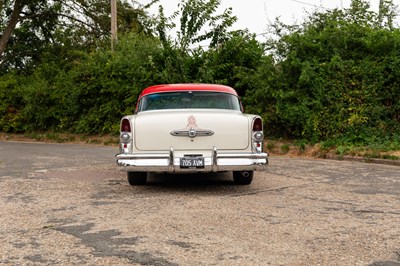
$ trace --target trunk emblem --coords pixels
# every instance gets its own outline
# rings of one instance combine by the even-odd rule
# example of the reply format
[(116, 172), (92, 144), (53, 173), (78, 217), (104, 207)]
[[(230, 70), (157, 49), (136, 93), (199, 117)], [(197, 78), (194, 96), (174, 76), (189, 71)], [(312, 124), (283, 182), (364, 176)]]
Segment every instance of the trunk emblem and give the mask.
[(202, 129), (197, 126), (196, 119), (193, 115), (192, 115), (188, 117), (188, 123), (186, 127), (182, 129), (176, 130), (171, 131), (170, 134), (173, 136), (188, 136), (191, 138), (193, 138), (197, 136), (210, 136), (214, 134), (215, 133), (211, 130)]
[(189, 137), (193, 138), (196, 137), (197, 134), (196, 129), (192, 128), (191, 127), (188, 133)]

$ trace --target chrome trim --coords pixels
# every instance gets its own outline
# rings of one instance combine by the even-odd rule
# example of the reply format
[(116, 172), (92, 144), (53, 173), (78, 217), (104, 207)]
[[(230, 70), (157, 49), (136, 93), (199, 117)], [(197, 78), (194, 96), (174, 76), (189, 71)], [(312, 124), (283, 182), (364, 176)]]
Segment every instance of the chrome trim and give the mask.
[(264, 139), (264, 135), (262, 131), (254, 131), (253, 134), (252, 139), (256, 141), (257, 142), (262, 142)]
[(173, 147), (170, 147), (169, 152), (169, 172), (174, 172), (174, 151)]
[(143, 160), (162, 159), (170, 159), (170, 155), (167, 153), (165, 154), (125, 154), (117, 154), (116, 156), (117, 160)]
[(261, 153), (253, 154), (255, 153), (249, 154), (245, 154), (247, 153), (240, 154), (241, 153), (237, 154), (218, 154), (217, 157), (219, 159), (255, 159), (257, 160), (262, 159), (266, 159), (267, 156), (268, 158), (268, 153), (266, 156), (266, 153)]
[(191, 128), (187, 130), (174, 130), (169, 133), (173, 136), (188, 136), (192, 138), (193, 138), (197, 136), (210, 136), (214, 134), (215, 133), (211, 130), (196, 130), (195, 128)]
[(176, 172), (209, 172), (232, 171), (240, 171), (265, 170), (268, 163), (268, 153), (219, 153), (217, 148), (214, 146), (209, 157), (204, 157), (205, 167), (200, 169), (181, 169), (179, 163), (179, 157), (176, 157), (173, 147), (170, 147), (170, 149), (164, 153), (150, 154), (116, 154), (117, 165), (124, 166), (126, 171), (137, 171), (160, 172), (167, 172), (171, 173)]
[(120, 143), (119, 145), (119, 149), (121, 154), (129, 154), (131, 153), (133, 148), (132, 147), (133, 145), (131, 140), (130, 142), (126, 143)]
[(170, 134), (173, 136), (188, 136), (191, 138), (193, 138), (197, 136), (210, 136), (214, 134), (215, 133), (211, 130), (202, 129), (198, 127), (196, 121), (196, 117), (192, 115), (189, 115), (188, 119), (188, 123), (186, 127), (182, 129), (176, 130), (171, 131)]
[(254, 116), (252, 120), (251, 127), (253, 130), (254, 122), (257, 118), (260, 118), (262, 122), (262, 127), (260, 131), (262, 131), (263, 133), (264, 123), (263, 119), (259, 116)]
[(124, 144), (130, 143), (128, 142), (131, 140), (131, 136), (129, 132), (121, 132), (120, 137), (120, 142)]
[(217, 172), (218, 170), (218, 166), (217, 162), (218, 152), (217, 148), (214, 145), (212, 155), (212, 170), (213, 172)]
[[(263, 131), (264, 125), (262, 118), (260, 116), (257, 116), (253, 117), (251, 125), (252, 130), (253, 130), (255, 120), (259, 118), (260, 120), (261, 118), (261, 130), (256, 131), (252, 131), (252, 136), (251, 141), (252, 150), (254, 153), (261, 154), (263, 153), (263, 145), (264, 135)], [(256, 134), (261, 134), (260, 140), (259, 138), (256, 138)]]
[(197, 134), (196, 129), (192, 128), (190, 128), (188, 132), (189, 137), (193, 138), (196, 137)]

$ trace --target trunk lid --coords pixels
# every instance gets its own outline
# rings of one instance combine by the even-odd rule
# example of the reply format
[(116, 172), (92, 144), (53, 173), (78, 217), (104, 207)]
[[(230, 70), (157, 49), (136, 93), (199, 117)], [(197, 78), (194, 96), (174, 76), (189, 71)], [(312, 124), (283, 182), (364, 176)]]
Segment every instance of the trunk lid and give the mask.
[[(215, 145), (218, 149), (235, 150), (242, 150), (247, 148), (250, 143), (250, 122), (248, 118), (239, 111), (225, 110), (209, 110), (188, 109), (184, 110), (171, 110), (153, 111), (141, 112), (135, 117), (133, 129), (136, 149), (144, 151), (155, 151), (168, 150), (171, 146), (176, 150), (211, 150)], [(188, 133), (190, 128), (194, 128), (198, 134), (194, 137), (189, 137)], [(208, 135), (200, 136), (202, 132), (208, 132), (212, 131), (213, 135)], [(178, 132), (175, 136), (170, 133), (174, 131)]]

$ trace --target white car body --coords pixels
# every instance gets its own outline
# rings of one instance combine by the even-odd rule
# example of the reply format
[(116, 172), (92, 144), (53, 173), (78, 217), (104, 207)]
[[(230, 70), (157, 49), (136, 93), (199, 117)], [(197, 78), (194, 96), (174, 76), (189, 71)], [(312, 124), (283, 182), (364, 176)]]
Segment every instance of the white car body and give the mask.
[[(116, 156), (117, 164), (124, 167), (128, 174), (128, 180), (131, 185), (138, 185), (146, 182), (146, 173), (151, 172), (184, 173), (203, 172), (216, 172), (233, 171), (236, 183), (243, 184), (250, 184), (253, 177), (253, 170), (264, 170), (268, 162), (268, 154), (263, 152), (263, 137), (262, 120), (258, 115), (242, 114), (240, 101), (236, 93), (232, 88), (220, 85), (200, 84), (174, 84), (149, 87), (140, 95), (136, 114), (123, 117), (121, 121), (121, 131), (120, 152)], [(152, 104), (157, 106), (151, 108)]]

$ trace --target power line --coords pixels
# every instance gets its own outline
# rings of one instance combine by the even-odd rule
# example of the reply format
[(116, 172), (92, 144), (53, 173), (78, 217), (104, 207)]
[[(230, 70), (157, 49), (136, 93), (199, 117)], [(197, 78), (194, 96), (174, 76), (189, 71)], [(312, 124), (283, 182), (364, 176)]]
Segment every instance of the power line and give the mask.
[(291, 0), (291, 1), (306, 5), (315, 7), (319, 7), (318, 6), (313, 4), (301, 1), (297, 0)]

